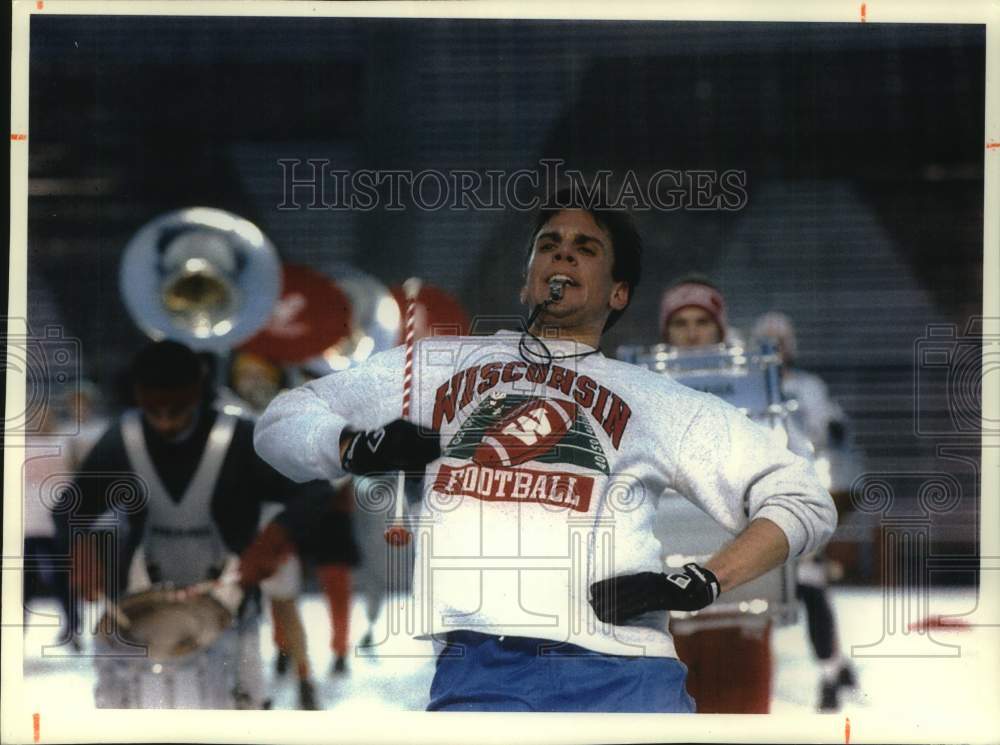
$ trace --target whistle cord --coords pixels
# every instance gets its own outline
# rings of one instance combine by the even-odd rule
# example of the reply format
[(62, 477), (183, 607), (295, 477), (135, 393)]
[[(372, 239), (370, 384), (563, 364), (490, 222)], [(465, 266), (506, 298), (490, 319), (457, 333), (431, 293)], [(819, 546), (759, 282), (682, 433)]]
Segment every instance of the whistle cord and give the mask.
[[(538, 315), (549, 305), (555, 302), (555, 298), (550, 298), (535, 306), (527, 321), (525, 329), (519, 340), (518, 350), (521, 357), (527, 364), (540, 364), (548, 367), (554, 360), (581, 359), (597, 353), (601, 351), (599, 347), (588, 351), (574, 354), (560, 354), (557, 358), (545, 342), (530, 330)], [(526, 337), (529, 337), (541, 347), (542, 351), (532, 348)]]

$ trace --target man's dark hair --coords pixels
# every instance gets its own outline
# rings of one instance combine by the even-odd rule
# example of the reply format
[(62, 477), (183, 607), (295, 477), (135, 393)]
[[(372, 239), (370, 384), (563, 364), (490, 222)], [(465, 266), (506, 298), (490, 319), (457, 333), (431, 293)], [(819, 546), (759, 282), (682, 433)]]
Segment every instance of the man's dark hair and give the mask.
[(198, 357), (190, 348), (178, 342), (166, 340), (149, 344), (138, 353), (133, 360), (130, 373), (133, 384), (146, 388), (174, 390), (190, 386), (202, 380), (202, 365)]
[(591, 204), (602, 204), (602, 198), (585, 199), (578, 190), (566, 189), (558, 192), (542, 203), (534, 222), (529, 236), (525, 262), (525, 272), (530, 262), (535, 237), (546, 222), (561, 212), (577, 209), (588, 212), (599, 227), (608, 233), (611, 239), (613, 255), (612, 279), (626, 282), (629, 289), (628, 301), (622, 310), (612, 310), (602, 331), (606, 331), (616, 323), (632, 301), (641, 276), (642, 240), (628, 212), (622, 210), (593, 208)]

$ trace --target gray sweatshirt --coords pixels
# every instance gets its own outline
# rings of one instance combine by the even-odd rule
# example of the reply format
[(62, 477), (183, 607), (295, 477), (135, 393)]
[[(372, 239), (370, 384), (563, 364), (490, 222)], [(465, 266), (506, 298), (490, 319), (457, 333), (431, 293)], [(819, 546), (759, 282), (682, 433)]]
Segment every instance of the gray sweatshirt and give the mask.
[[(757, 517), (772, 520), (787, 535), (791, 558), (816, 549), (828, 539), (836, 524), (836, 510), (809, 462), (786, 449), (771, 433), (716, 397), (691, 390), (664, 376), (596, 354), (572, 358), (591, 349), (573, 342), (547, 341), (555, 357), (549, 365), (526, 363), (518, 353), (519, 333), (502, 332), (490, 337), (428, 337), (415, 346), (410, 420), (438, 431), (443, 455), (427, 467), (415, 535), (417, 554), (414, 587), (418, 636), (460, 629), (564, 641), (606, 654), (676, 657), (665, 612), (650, 612), (620, 627), (599, 622), (588, 603), (589, 585), (613, 575), (663, 570), (661, 556), (671, 550), (654, 537), (651, 527), (660, 497), (675, 492), (697, 505), (735, 535)], [(343, 428), (377, 429), (401, 415), (404, 354), (402, 346), (278, 396), (256, 424), (255, 443), (260, 455), (286, 476), (301, 481), (342, 476), (338, 441)]]

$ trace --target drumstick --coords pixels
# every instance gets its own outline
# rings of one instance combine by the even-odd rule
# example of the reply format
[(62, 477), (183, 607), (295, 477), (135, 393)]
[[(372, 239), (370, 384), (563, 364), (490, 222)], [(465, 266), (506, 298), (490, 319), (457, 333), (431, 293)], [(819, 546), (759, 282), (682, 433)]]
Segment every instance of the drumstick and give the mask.
[(173, 599), (178, 600), (183, 600), (198, 595), (207, 593), (213, 590), (238, 584), (241, 578), (239, 571), (237, 569), (232, 571), (227, 571), (214, 580), (205, 580), (179, 589), (174, 591)]
[(130, 629), (132, 625), (130, 620), (118, 604), (104, 593), (100, 591), (97, 596), (97, 600), (99, 603), (103, 602), (106, 606), (107, 612), (111, 614), (119, 627), (126, 631)]
[[(406, 301), (405, 310), (405, 325), (404, 346), (405, 354), (401, 418), (407, 420), (409, 416), (412, 385), (413, 359), (413, 351), (415, 331), (414, 309), (421, 286), (421, 280), (413, 276), (402, 284)], [(390, 545), (399, 546), (409, 543), (411, 535), (404, 525), (405, 473), (401, 469), (398, 474), (393, 525), (386, 530), (385, 539)]]

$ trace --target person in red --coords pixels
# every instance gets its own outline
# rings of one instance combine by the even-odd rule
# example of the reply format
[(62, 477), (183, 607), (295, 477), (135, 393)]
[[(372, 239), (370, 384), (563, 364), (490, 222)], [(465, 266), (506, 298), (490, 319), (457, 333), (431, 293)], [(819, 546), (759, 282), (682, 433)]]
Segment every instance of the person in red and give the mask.
[[(697, 619), (673, 620), (671, 627), (678, 656), (688, 667), (687, 691), (697, 701), (699, 713), (768, 713), (770, 705), (772, 677), (771, 624), (769, 620), (757, 617), (734, 617), (721, 627), (708, 628)], [(662, 341), (679, 349), (691, 349), (724, 343), (729, 333), (725, 301), (720, 291), (709, 281), (699, 275), (690, 275), (667, 288), (661, 299), (660, 330)]]
[[(346, 672), (353, 568), (359, 563), (359, 552), (354, 538), (351, 517), (354, 497), (351, 484), (344, 482), (335, 486), (323, 481), (314, 482), (283, 511), (270, 518), (251, 546), (241, 557), (242, 578), (247, 585), (260, 584), (271, 603), (274, 639), (278, 652), (276, 671), (280, 676), (287, 671), (289, 662), (294, 663), (299, 681), (301, 709), (316, 709), (314, 688), (311, 682), (304, 627), (296, 604), (301, 591), (301, 559), (314, 565), (317, 576), (329, 604), (332, 630), (331, 642), (334, 658), (331, 672), (338, 675)], [(284, 385), (285, 377), (279, 365), (258, 355), (243, 351), (235, 358), (232, 373), (233, 389), (256, 410), (263, 408)]]
[[(263, 512), (261, 524), (263, 528), (249, 550), (251, 559), (243, 558), (246, 574), (243, 578), (245, 586), (258, 585), (270, 608), (274, 643), (277, 650), (276, 674), (283, 677), (293, 663), (299, 690), (299, 705), (302, 710), (318, 709), (308, 654), (305, 627), (297, 605), (302, 587), (302, 566), (294, 546), (286, 531), (272, 519), (282, 507), (270, 504)], [(242, 350), (234, 354), (230, 368), (230, 386), (225, 394), (217, 397), (217, 404), (238, 406), (247, 416), (255, 417), (286, 384), (286, 375), (280, 364), (257, 353)]]
[(311, 676), (311, 667), (308, 659), (305, 629), (297, 607), (297, 600), (301, 592), (301, 566), (295, 545), (287, 531), (277, 520), (270, 520), (240, 557), (240, 582), (246, 589), (258, 585), (270, 602), (275, 644), (278, 650), (279, 674), (287, 673), (289, 661), (294, 661), (299, 685), (299, 707), (303, 710), (318, 710), (315, 688)]
[(317, 575), (329, 605), (331, 620), (331, 646), (334, 656), (331, 672), (335, 675), (347, 673), (347, 655), (350, 637), (350, 624), (352, 589), (352, 570), (359, 562), (359, 552), (353, 536), (351, 518), (354, 500), (354, 493), (350, 480), (335, 487), (333, 496), (315, 502), (311, 511), (307, 509), (289, 514), (289, 526), (300, 535), (298, 543), (307, 556), (315, 557)]
[[(322, 481), (310, 483), (310, 488), (290, 498), (285, 508), (270, 522), (241, 556), (240, 570), (242, 580), (248, 584), (255, 584), (274, 576), (292, 553), (316, 565), (316, 573), (330, 607), (332, 624), (331, 647), (334, 653), (333, 673), (338, 674), (346, 672), (350, 627), (352, 568), (358, 564), (359, 554), (351, 529), (350, 512), (354, 494), (349, 482), (334, 488)], [(282, 633), (286, 641), (293, 642), (298, 636), (294, 629), (284, 628)]]

